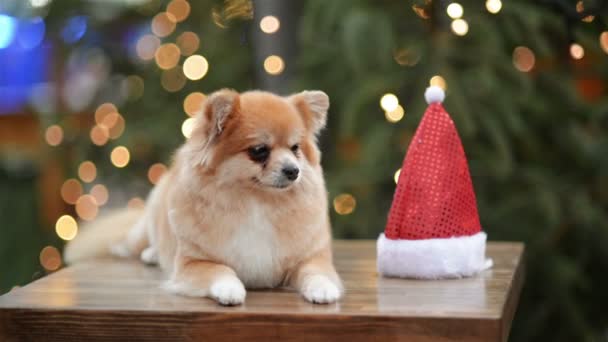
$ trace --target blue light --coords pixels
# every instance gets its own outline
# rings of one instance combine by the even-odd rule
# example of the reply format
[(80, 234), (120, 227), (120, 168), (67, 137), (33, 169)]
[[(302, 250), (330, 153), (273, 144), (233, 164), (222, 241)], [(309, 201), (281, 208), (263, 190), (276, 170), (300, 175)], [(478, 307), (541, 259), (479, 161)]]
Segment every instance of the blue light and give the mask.
[(18, 27), (17, 34), (17, 41), (22, 48), (27, 49), (31, 49), (37, 46), (41, 43), (44, 38), (45, 30), (45, 26), (44, 22), (41, 18), (37, 17), (30, 20), (25, 20), (20, 22)]
[(86, 32), (87, 28), (87, 18), (83, 16), (76, 16), (71, 18), (67, 21), (65, 26), (61, 32), (62, 37), (65, 42), (70, 44), (74, 43), (78, 41), (83, 37)]
[(12, 42), (14, 37), (17, 24), (16, 19), (6, 15), (0, 14), (0, 49), (3, 49), (9, 46)]

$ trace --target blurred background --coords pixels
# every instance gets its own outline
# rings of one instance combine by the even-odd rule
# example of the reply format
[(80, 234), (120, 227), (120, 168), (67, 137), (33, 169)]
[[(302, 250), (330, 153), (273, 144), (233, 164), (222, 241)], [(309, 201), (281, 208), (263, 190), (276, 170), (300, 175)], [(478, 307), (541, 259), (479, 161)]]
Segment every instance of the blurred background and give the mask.
[(398, 173), (408, 145), (426, 107), (422, 94), (429, 83), (446, 89), (445, 105), (458, 127), (469, 161), (482, 224), (490, 239), (527, 242), (527, 279), (511, 336), (512, 341), (607, 341), (608, 331), (608, 0), (527, 0), (333, 0), (283, 1), (279, 0), (173, 1), (145, 0), (0, 0), (0, 294), (62, 268), (61, 251), (65, 241), (75, 237), (82, 222), (94, 220), (112, 207), (142, 206), (144, 197), (166, 169), (173, 150), (188, 137), (193, 117), (207, 94), (224, 86), (243, 91), (257, 87), (285, 94), (306, 89), (322, 89), (331, 97), (329, 124), (321, 139), (335, 238), (375, 238), (383, 231)]

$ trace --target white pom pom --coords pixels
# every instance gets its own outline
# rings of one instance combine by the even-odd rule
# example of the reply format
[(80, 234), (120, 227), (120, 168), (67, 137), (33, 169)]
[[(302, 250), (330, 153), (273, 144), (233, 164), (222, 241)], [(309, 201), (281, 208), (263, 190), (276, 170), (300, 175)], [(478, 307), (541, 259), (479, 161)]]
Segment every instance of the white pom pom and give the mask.
[(445, 98), (445, 94), (443, 89), (437, 86), (431, 86), (426, 89), (426, 90), (424, 95), (427, 103), (429, 104), (436, 103), (441, 103), (443, 102)]

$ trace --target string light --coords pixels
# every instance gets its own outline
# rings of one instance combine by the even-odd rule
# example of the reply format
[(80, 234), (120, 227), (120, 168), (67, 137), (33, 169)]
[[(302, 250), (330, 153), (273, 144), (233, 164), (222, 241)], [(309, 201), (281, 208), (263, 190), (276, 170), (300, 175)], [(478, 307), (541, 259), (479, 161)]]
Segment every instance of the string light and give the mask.
[(186, 79), (182, 73), (179, 67), (177, 67), (172, 69), (163, 71), (161, 78), (161, 84), (163, 88), (169, 92), (176, 92), (182, 89), (186, 83)]
[(79, 165), (78, 172), (79, 177), (83, 182), (88, 183), (89, 183), (95, 180), (97, 172), (96, 167), (94, 163), (90, 161), (84, 161)]
[(155, 60), (159, 68), (166, 70), (174, 68), (178, 64), (181, 52), (177, 45), (172, 43), (167, 43), (169, 44), (164, 44), (159, 47), (156, 51), (155, 56)]
[(260, 28), (263, 32), (268, 34), (272, 34), (278, 31), (280, 27), (280, 22), (278, 18), (274, 16), (269, 15), (264, 17), (260, 20)]
[(71, 240), (75, 238), (78, 232), (78, 225), (76, 221), (72, 216), (68, 215), (62, 215), (56, 222), (55, 226), (55, 230), (58, 236), (62, 239), (67, 241)]
[(535, 56), (533, 52), (528, 48), (523, 46), (519, 46), (514, 49), (513, 56), (513, 63), (516, 69), (522, 72), (527, 72), (531, 71), (535, 64)]
[(404, 117), (404, 112), (405, 114), (403, 107), (399, 104), (396, 109), (392, 111), (386, 111), (385, 113), (385, 117), (389, 122), (394, 123), (398, 122), (399, 121)]
[(395, 184), (397, 184), (400, 176), (401, 170), (401, 168), (397, 170), (394, 174), (394, 180)]
[(159, 38), (151, 34), (147, 34), (142, 36), (136, 43), (136, 53), (139, 58), (145, 61), (154, 59), (155, 53), (160, 46), (161, 42)]
[(161, 12), (155, 16), (152, 20), (151, 25), (151, 29), (153, 33), (157, 36), (161, 38), (169, 36), (175, 29), (177, 20), (173, 14), (165, 12)]
[(430, 78), (429, 84), (432, 86), (437, 86), (443, 89), (444, 91), (447, 90), (447, 84), (445, 80), (442, 76), (438, 75), (436, 75)]
[(463, 13), (463, 7), (458, 3), (452, 3), (447, 6), (446, 10), (449, 17), (453, 19), (457, 19), (462, 17)]
[(167, 12), (174, 16), (176, 22), (181, 22), (185, 20), (189, 15), (191, 10), (190, 5), (187, 1), (183, 0), (172, 0), (167, 6)]
[(208, 71), (209, 66), (207, 60), (203, 56), (199, 55), (192, 55), (185, 60), (183, 66), (183, 72), (186, 77), (191, 80), (200, 80), (205, 76)]
[(46, 129), (45, 134), (45, 139), (47, 143), (51, 146), (57, 146), (61, 144), (64, 135), (63, 130), (60, 126), (56, 125), (51, 125)]
[(487, 0), (485, 4), (487, 11), (493, 14), (497, 14), (501, 9), (502, 8), (502, 4), (501, 0)]
[(605, 31), (601, 33), (599, 38), (599, 42), (602, 49), (607, 55), (608, 53), (608, 31)]
[(200, 40), (198, 36), (195, 33), (187, 31), (189, 32), (184, 32), (178, 36), (177, 41), (176, 39), (177, 44), (180, 49), (183, 56), (189, 56), (196, 52), (199, 48)]
[(570, 45), (570, 54), (574, 59), (578, 60), (583, 58), (585, 53), (584, 50), (584, 49), (581, 45), (577, 43), (574, 43)]
[(398, 98), (393, 94), (391, 93), (387, 93), (382, 96), (380, 100), (380, 105), (383, 110), (387, 112), (391, 112), (397, 109), (399, 102)]
[(71, 204), (75, 204), (80, 196), (82, 195), (83, 190), (81, 185), (78, 180), (71, 178), (73, 179), (67, 179), (62, 185), (60, 190), (60, 194), (62, 198), (66, 203)]
[(184, 121), (181, 127), (181, 129), (182, 133), (186, 139), (190, 138), (191, 135), (194, 128), (195, 118), (189, 118), (185, 120)]
[(106, 204), (109, 198), (109, 193), (107, 187), (106, 187), (102, 184), (98, 184), (94, 186), (93, 186), (90, 192), (90, 193), (94, 198), (98, 206), (102, 206)]
[(41, 251), (39, 256), (39, 260), (41, 265), (45, 270), (50, 271), (54, 271), (60, 268), (62, 263), (61, 259), (61, 255), (57, 248), (50, 246), (45, 246)]
[(127, 206), (130, 209), (140, 209), (144, 208), (145, 204), (145, 202), (142, 198), (138, 197), (134, 197), (128, 201)]
[(86, 194), (81, 196), (76, 203), (75, 210), (78, 216), (82, 219), (88, 221), (92, 220), (97, 216), (98, 212), (98, 207), (95, 199), (91, 194)]
[(193, 117), (202, 110), (202, 106), (205, 99), (205, 94), (198, 92), (193, 92), (187, 96), (184, 100), (183, 104), (183, 108), (187, 115)]
[(451, 27), (452, 31), (457, 35), (459, 36), (463, 36), (467, 34), (469, 29), (468, 24), (464, 19), (457, 19), (453, 21), (452, 20)]
[(110, 156), (112, 164), (117, 168), (121, 168), (126, 167), (130, 160), (130, 155), (129, 151), (126, 147), (122, 146), (116, 146), (112, 151)]
[(109, 139), (109, 132), (107, 128), (103, 126), (96, 125), (91, 129), (90, 136), (91, 140), (94, 144), (98, 146), (102, 146), (106, 144)]
[(153, 184), (157, 184), (160, 179), (165, 172), (167, 171), (167, 168), (164, 164), (160, 163), (156, 163), (151, 166), (148, 171), (148, 177), (149, 181)]
[(340, 215), (347, 215), (352, 213), (355, 209), (356, 205), (356, 200), (351, 194), (345, 193), (339, 195), (334, 198), (333, 202), (334, 210)]
[[(578, 1), (576, 5), (576, 9), (577, 13), (582, 13), (584, 10), (584, 5), (583, 1)], [(582, 20), (584, 22), (591, 22), (593, 21), (595, 17), (592, 15), (587, 15), (589, 16), (585, 16)]]
[(272, 75), (277, 75), (282, 73), (285, 67), (285, 65), (283, 59), (279, 56), (275, 55), (271, 55), (266, 58), (264, 62), (264, 68), (266, 72)]

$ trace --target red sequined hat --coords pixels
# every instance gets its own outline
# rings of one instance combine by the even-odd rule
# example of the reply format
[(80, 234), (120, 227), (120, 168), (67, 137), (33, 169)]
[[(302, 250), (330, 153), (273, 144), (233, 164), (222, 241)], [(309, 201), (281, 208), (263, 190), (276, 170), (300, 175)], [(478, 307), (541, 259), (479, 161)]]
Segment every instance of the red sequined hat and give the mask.
[(441, 88), (433, 86), (426, 90), (425, 97), (429, 105), (410, 144), (401, 170), (385, 230), (378, 240), (378, 269), (381, 274), (387, 276), (413, 278), (452, 278), (472, 275), (491, 266), (493, 261), (485, 258), (486, 235), (481, 229), (475, 196), (469, 172), (467, 160), (456, 128), (452, 120), (441, 104), (445, 96)]

